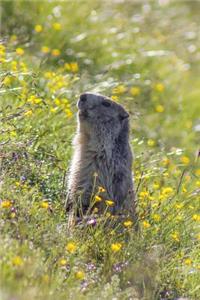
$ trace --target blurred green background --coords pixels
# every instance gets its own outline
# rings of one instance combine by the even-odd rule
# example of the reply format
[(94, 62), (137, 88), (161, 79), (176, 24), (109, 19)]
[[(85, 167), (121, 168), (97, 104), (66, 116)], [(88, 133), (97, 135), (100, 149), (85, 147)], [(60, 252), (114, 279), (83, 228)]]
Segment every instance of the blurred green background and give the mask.
[[(116, 299), (173, 300), (180, 296), (186, 296), (196, 300), (200, 298), (199, 279), (199, 235), (200, 207), (199, 203), (200, 171), (198, 156), (200, 123), (200, 1), (146, 0), (122, 0), (102, 1), (98, 0), (72, 1), (10, 1), (0, 1), (0, 28), (1, 32), (0, 49), (0, 223), (1, 234), (0, 265), (0, 298), (4, 300), (19, 299)], [(135, 157), (133, 168), (138, 199), (138, 208), (140, 231), (137, 235), (126, 226), (123, 232), (106, 231), (101, 227), (78, 229), (66, 234), (66, 217), (63, 206), (66, 194), (67, 171), (72, 154), (71, 142), (76, 129), (76, 103), (80, 93), (85, 91), (99, 92), (122, 104), (130, 112), (130, 141)]]

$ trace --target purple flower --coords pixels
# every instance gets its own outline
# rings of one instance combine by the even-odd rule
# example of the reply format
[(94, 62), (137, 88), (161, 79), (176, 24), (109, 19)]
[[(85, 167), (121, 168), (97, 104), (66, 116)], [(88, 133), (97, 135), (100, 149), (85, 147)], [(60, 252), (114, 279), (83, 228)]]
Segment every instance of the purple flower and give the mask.
[(97, 222), (95, 218), (91, 218), (93, 219), (88, 220), (86, 224), (89, 225), (94, 226), (98, 223)]

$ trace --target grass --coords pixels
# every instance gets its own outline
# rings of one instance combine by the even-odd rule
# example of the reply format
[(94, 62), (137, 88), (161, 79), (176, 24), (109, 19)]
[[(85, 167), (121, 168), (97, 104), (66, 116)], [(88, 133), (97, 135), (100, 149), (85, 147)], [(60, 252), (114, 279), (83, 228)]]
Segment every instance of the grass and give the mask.
[[(95, 299), (174, 299), (181, 296), (200, 299), (199, 275), (200, 267), (199, 243), (200, 239), (199, 223), (200, 219), (199, 206), (200, 168), (198, 155), (200, 106), (199, 101), (199, 50), (200, 37), (198, 29), (199, 23), (199, 1), (138, 1), (87, 1), (50, 2), (26, 1), (1, 1), (1, 21), (2, 39), (0, 47), (1, 78), (0, 103), (0, 212), (1, 216), (0, 281), (0, 299)], [(67, 172), (72, 153), (71, 143), (76, 127), (76, 102), (80, 93), (87, 90), (99, 92), (111, 97), (126, 107), (130, 114), (131, 131), (130, 140), (135, 156), (133, 167), (138, 200), (139, 232), (133, 231), (133, 224), (127, 220), (115, 228), (105, 227), (101, 224), (78, 226), (69, 233), (67, 229), (67, 217), (64, 212)]]

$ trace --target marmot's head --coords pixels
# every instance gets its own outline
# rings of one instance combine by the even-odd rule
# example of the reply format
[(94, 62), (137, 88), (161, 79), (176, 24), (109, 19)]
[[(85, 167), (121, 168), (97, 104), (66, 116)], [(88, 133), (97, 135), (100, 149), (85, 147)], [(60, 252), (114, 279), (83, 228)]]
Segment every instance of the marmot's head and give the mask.
[(79, 110), (78, 115), (80, 126), (83, 130), (87, 131), (88, 134), (92, 133), (96, 134), (105, 132), (114, 134), (115, 137), (119, 135), (122, 129), (128, 126), (128, 119), (129, 115), (122, 106), (118, 104), (110, 99), (102, 95), (98, 94), (89, 93), (81, 94), (77, 104)]

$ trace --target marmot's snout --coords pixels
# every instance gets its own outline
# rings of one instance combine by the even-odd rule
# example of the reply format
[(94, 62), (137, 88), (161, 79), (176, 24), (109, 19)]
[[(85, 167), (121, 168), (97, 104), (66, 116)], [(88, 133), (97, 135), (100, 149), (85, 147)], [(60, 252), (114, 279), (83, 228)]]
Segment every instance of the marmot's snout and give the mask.
[(79, 110), (79, 117), (83, 118), (85, 119), (88, 115), (87, 108), (88, 110), (87, 95), (86, 93), (83, 94), (81, 94), (79, 99), (77, 103), (77, 106)]

